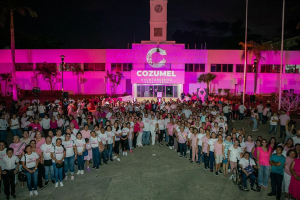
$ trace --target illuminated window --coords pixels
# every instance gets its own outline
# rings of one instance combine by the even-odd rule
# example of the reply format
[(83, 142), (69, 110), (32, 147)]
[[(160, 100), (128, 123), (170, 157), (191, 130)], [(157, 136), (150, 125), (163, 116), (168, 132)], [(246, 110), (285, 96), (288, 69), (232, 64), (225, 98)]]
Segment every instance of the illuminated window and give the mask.
[(233, 64), (211, 64), (211, 72), (233, 72)]
[(262, 64), (261, 67), (261, 73), (279, 73), (280, 71), (280, 65), (272, 65)]
[[(76, 69), (79, 65), (80, 66), (82, 65), (79, 63), (65, 63), (65, 66), (64, 71), (72, 71), (72, 69)], [(62, 71), (61, 68), (62, 70), (61, 65), (60, 63), (59, 70)]]
[(285, 72), (288, 73), (300, 73), (300, 65), (286, 65), (285, 68)]
[(84, 63), (84, 71), (105, 71), (105, 63)]
[(15, 70), (18, 71), (33, 71), (33, 63), (15, 63)]
[(111, 63), (111, 71), (131, 71), (132, 69), (132, 63)]
[(188, 72), (205, 72), (205, 64), (185, 64), (185, 71)]
[[(236, 72), (244, 72), (244, 64), (237, 64), (236, 67)], [(249, 73), (253, 72), (253, 65), (249, 65), (251, 64), (247, 65), (247, 73)]]

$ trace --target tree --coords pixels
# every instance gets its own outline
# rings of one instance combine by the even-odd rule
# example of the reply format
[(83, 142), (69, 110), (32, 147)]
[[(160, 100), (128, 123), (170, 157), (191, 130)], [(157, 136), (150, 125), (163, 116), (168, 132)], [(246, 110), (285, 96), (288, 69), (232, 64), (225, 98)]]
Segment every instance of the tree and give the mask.
[[(266, 43), (259, 44), (253, 41), (249, 41), (247, 44), (246, 49), (247, 47), (247, 52), (244, 51), (242, 55), (241, 59), (245, 59), (245, 54), (248, 53), (252, 53), (255, 57), (257, 60), (257, 65), (255, 66), (260, 66), (259, 65), (260, 60), (264, 60), (265, 58), (261, 54), (269, 50), (275, 50), (272, 44)], [(254, 82), (255, 80), (254, 87), (254, 94), (256, 91), (257, 83), (257, 79), (258, 67), (257, 67), (254, 69), (255, 77)], [(243, 50), (245, 50), (245, 44), (244, 42), (240, 42), (239, 45), (241, 45)], [(243, 92), (245, 92), (244, 90)], [(247, 74), (247, 71), (246, 72)]]
[(201, 83), (203, 82), (207, 84), (208, 94), (210, 94), (210, 89), (209, 85), (216, 77), (216, 75), (215, 74), (207, 73), (208, 74), (203, 74), (199, 76), (197, 80), (199, 84), (200, 83)]
[(59, 74), (58, 70), (57, 69), (56, 65), (52, 65), (45, 62), (42, 64), (38, 65), (34, 72), (37, 79), (40, 75), (44, 81), (48, 82), (50, 86), (50, 90), (53, 91), (53, 84), (54, 80)]
[(115, 72), (115, 74), (113, 73), (109, 73), (108, 69), (107, 71), (107, 75), (104, 77), (107, 78), (110, 80), (111, 93), (114, 94), (116, 93), (116, 87), (120, 84), (122, 79), (124, 78), (123, 74), (119, 72)]
[(37, 17), (37, 14), (29, 8), (25, 6), (24, 5), (24, 0), (2, 0), (0, 3), (0, 12), (1, 10), (0, 19), (0, 25), (3, 26), (5, 25), (6, 19), (9, 15), (10, 19), (10, 24), (11, 44), (11, 49), (12, 69), (12, 75), (13, 95), (13, 99), (16, 100), (18, 99), (17, 94), (15, 66), (15, 47), (14, 26), (14, 15), (13, 17), (14, 12), (16, 12), (24, 16), (27, 12), (32, 17)]
[(6, 97), (7, 93), (7, 88), (8, 82), (11, 82), (12, 76), (12, 74), (10, 73), (2, 73), (4, 74), (0, 74), (1, 78), (1, 80), (5, 81), (5, 89), (4, 94)]
[(84, 74), (84, 70), (81, 68), (80, 64), (76, 64), (75, 66), (71, 68), (72, 74), (77, 76), (77, 80), (78, 94), (80, 93), (79, 86), (80, 88), (80, 81), (79, 76), (80, 74)]
[[(300, 94), (295, 94), (288, 91), (284, 93), (283, 93), (281, 97), (281, 108), (285, 110), (286, 110), (287, 114), (290, 111), (295, 111), (299, 109), (300, 103)], [(275, 102), (278, 103), (279, 103), (279, 95), (277, 94), (275, 94)]]

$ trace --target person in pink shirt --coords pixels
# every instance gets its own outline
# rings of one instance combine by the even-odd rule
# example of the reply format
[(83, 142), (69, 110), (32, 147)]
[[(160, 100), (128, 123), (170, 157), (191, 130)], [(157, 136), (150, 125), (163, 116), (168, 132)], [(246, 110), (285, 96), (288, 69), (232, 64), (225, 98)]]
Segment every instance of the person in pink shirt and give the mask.
[(173, 136), (174, 132), (174, 122), (173, 118), (170, 118), (170, 122), (168, 123), (166, 127), (169, 139), (169, 147), (170, 149), (174, 148), (174, 140)]
[(202, 139), (202, 147), (201, 154), (203, 155), (204, 152), (204, 162), (205, 170), (207, 170), (209, 162), (209, 156), (208, 147), (208, 143), (211, 137), (210, 136), (210, 131), (208, 130), (204, 131), (206, 132), (206, 137), (205, 135)]
[(194, 128), (193, 131), (193, 133), (190, 137), (191, 144), (192, 150), (192, 159), (191, 163), (195, 162), (195, 159), (197, 163), (198, 161), (198, 143), (199, 141), (198, 136), (198, 132), (196, 128)]
[(90, 138), (91, 134), (90, 136), (91, 130), (90, 132), (89, 128), (87, 124), (85, 126), (84, 124), (84, 129), (80, 131), (81, 134), (83, 139), (88, 138)]
[(294, 160), (295, 159), (297, 154), (295, 150), (290, 150), (289, 152), (288, 150), (286, 157), (286, 161), (284, 165), (284, 176), (283, 183), (284, 187), (283, 187), (285, 194), (285, 198), (288, 199), (292, 199), (292, 197), (289, 193), (289, 187), (291, 180), (291, 173), (290, 168), (291, 164)]
[(57, 121), (54, 116), (53, 116), (51, 120), (50, 121), (50, 129), (54, 134), (55, 135), (56, 135), (56, 131), (58, 126), (57, 125)]
[(36, 147), (37, 151), (41, 151), (40, 150), (41, 145), (45, 143), (45, 139), (40, 131), (37, 131), (35, 135)]
[(30, 125), (33, 129), (36, 128), (40, 131), (42, 131), (42, 128), (40, 124), (38, 119), (34, 119), (34, 121), (30, 124), (27, 126), (30, 127)]
[(63, 124), (64, 122), (60, 115), (57, 115), (57, 125), (59, 129), (63, 130)]
[(79, 126), (77, 122), (72, 115), (70, 117), (69, 115), (70, 123), (73, 122), (75, 126), (75, 129), (79, 129)]
[(214, 149), (215, 165), (216, 175), (218, 175), (218, 173), (222, 173), (220, 169), (221, 164), (223, 160), (223, 150), (222, 152), (223, 146), (223, 137), (220, 133), (217, 137), (218, 140), (214, 143)]
[(252, 158), (252, 153), (251, 153), (254, 146), (255, 146), (255, 142), (252, 140), (252, 136), (250, 135), (247, 136), (247, 141), (245, 142), (246, 148), (245, 147), (245, 152), (248, 152), (250, 154), (250, 158)]
[(180, 129), (180, 131), (178, 131), (177, 136), (178, 141), (180, 150), (180, 156), (181, 158), (184, 154), (185, 158), (187, 158), (186, 153), (186, 147), (187, 139), (188, 135), (186, 131), (184, 131), (184, 126), (181, 126)]
[(267, 189), (269, 177), (270, 177), (270, 166), (269, 162), (271, 154), (272, 153), (271, 148), (268, 147), (267, 140), (263, 139), (262, 142), (262, 146), (257, 148), (257, 157), (258, 175), (258, 184), (263, 188)]

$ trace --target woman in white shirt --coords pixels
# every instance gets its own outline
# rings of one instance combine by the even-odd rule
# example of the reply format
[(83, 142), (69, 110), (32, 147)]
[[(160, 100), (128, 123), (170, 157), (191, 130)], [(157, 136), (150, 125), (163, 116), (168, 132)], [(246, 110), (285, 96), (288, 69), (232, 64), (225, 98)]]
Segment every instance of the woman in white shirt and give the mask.
[(20, 136), (18, 137), (22, 138), (22, 135), (19, 129), (20, 127), (20, 123), (18, 119), (17, 117), (16, 119), (16, 114), (13, 114), (11, 119), (10, 120), (9, 124), (11, 132), (12, 132), (13, 136)]
[(165, 120), (163, 119), (163, 115), (159, 115), (159, 120), (157, 121), (158, 123), (159, 132), (159, 136), (158, 140), (159, 146), (162, 146), (163, 137), (165, 133)]
[(208, 149), (209, 155), (210, 167), (210, 171), (213, 172), (213, 169), (215, 160), (214, 153), (214, 143), (217, 142), (218, 139), (216, 137), (216, 133), (212, 132), (211, 135), (211, 137), (208, 142)]
[(105, 132), (107, 136), (107, 159), (111, 159), (109, 160), (113, 161), (112, 156), (112, 150), (114, 147), (115, 140), (115, 136), (110, 125), (109, 124), (106, 128), (106, 132)]
[(71, 134), (72, 133), (68, 133), (65, 135), (65, 139), (63, 143), (65, 149), (66, 155), (64, 159), (64, 167), (65, 179), (66, 181), (68, 177), (67, 176), (68, 171), (70, 171), (71, 177), (72, 182), (74, 179), (74, 165), (75, 159), (77, 156), (77, 149), (75, 146), (74, 140), (72, 139), (72, 135), (74, 137), (76, 137)]
[(79, 132), (76, 137), (77, 138), (74, 142), (76, 147), (77, 154), (75, 156), (75, 160), (77, 159), (78, 166), (78, 170), (77, 174), (84, 174), (84, 157), (83, 153), (85, 150), (85, 145), (86, 145), (85, 141), (82, 137), (82, 134)]
[(101, 159), (103, 156), (103, 161), (106, 165), (107, 163), (107, 140), (108, 138), (106, 133), (104, 127), (101, 127), (100, 132), (100, 134), (98, 136), (100, 144), (99, 143), (100, 147), (100, 165), (102, 165), (101, 163)]
[[(38, 195), (37, 188), (38, 173), (38, 169), (37, 169), (39, 161), (39, 157), (38, 154), (32, 151), (32, 147), (29, 145), (28, 144), (25, 148), (25, 154), (22, 158), (21, 160), (23, 169), (25, 170), (25, 173), (27, 177), (27, 185), (28, 189), (30, 192), (29, 196), (33, 196), (33, 192), (36, 195)], [(34, 191), (32, 191), (32, 188), (34, 188)], [(33, 181), (33, 186), (32, 184)]]
[[(229, 147), (228, 152), (228, 160), (230, 164), (231, 170), (234, 170), (232, 169), (237, 168), (237, 161), (242, 157), (242, 153), (241, 153), (242, 151), (240, 146), (238, 145), (240, 144), (239, 140), (235, 140), (233, 145)], [(230, 178), (231, 180), (233, 177), (233, 173)]]
[[(202, 149), (202, 141), (203, 137), (207, 134), (204, 133), (202, 126), (199, 130), (199, 134), (197, 136), (198, 140), (199, 138), (198, 143), (198, 165), (199, 167), (202, 162), (204, 163), (204, 157), (201, 153)], [(201, 158), (202, 156), (202, 160)]]
[(112, 126), (112, 132), (114, 133), (115, 137), (115, 144), (114, 151), (115, 155), (114, 160), (115, 158), (119, 161), (120, 161), (119, 156), (119, 151), (120, 139), (122, 134), (117, 121), (114, 124), (113, 128)]
[(62, 183), (63, 175), (63, 171), (64, 159), (66, 155), (66, 153), (65, 149), (62, 145), (62, 140), (59, 138), (56, 139), (56, 144), (51, 150), (51, 154), (52, 162), (55, 173), (55, 187), (58, 187), (58, 177), (60, 181), (60, 186), (63, 187), (63, 181)]
[(277, 125), (279, 121), (279, 119), (276, 112), (274, 112), (273, 115), (270, 120), (270, 126), (269, 133), (271, 136), (271, 134), (274, 130), (274, 135), (276, 135), (277, 131)]
[(42, 152), (42, 156), (41, 161), (44, 166), (45, 170), (45, 186), (47, 186), (49, 182), (49, 172), (50, 170), (51, 180), (53, 184), (55, 183), (54, 176), (54, 168), (52, 164), (51, 154), (51, 150), (53, 146), (52, 143), (52, 138), (51, 136), (47, 136), (45, 139), (46, 143), (42, 144), (40, 148)]
[[(100, 143), (99, 136), (98, 138), (95, 131), (91, 131), (91, 137), (89, 139), (90, 145), (91, 143), (93, 161), (93, 165), (92, 169), (96, 169), (97, 171), (99, 168), (100, 162), (99, 145), (99, 141)], [(95, 127), (96, 129), (96, 126)], [(97, 128), (98, 130), (98, 127)]]
[(50, 119), (46, 113), (44, 116), (44, 118), (40, 118), (40, 123), (43, 130), (44, 135), (47, 136), (50, 129)]
[(127, 155), (128, 144), (128, 140), (129, 132), (130, 130), (127, 128), (126, 123), (124, 123), (122, 124), (121, 135), (122, 133), (121, 139), (121, 143), (123, 154), (124, 155), (128, 156)]

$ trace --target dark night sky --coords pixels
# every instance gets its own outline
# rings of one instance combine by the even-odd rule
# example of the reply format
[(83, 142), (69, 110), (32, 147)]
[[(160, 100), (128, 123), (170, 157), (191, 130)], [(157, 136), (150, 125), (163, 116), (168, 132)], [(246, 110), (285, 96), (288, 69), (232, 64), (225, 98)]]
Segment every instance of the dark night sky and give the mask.
[[(135, 37), (136, 42), (143, 40), (149, 40), (149, 33), (150, 5), (149, 0), (66, 0), (39, 1), (41, 0), (28, 0), (30, 6), (38, 13), (38, 18), (22, 17), (16, 15), (15, 20), (15, 27), (16, 35), (20, 34), (31, 35), (46, 35), (56, 39), (62, 43), (61, 48), (126, 48), (128, 43), (133, 43)], [(225, 41), (227, 36), (232, 37), (239, 33), (241, 39), (243, 36), (243, 23), (238, 28), (238, 33), (230, 31), (230, 26), (239, 19), (244, 23), (245, 19), (245, 0), (169, 0), (168, 5), (168, 40), (174, 40), (174, 38), (181, 38), (176, 42), (184, 43), (198, 43), (208, 40), (208, 47), (222, 48), (222, 45), (211, 42), (212, 37), (223, 38), (219, 41)], [(256, 34), (258, 38), (269, 40), (280, 34), (282, 11), (282, 0), (249, 0), (249, 28), (252, 34)], [(295, 6), (297, 2), (299, 5), (299, 0), (286, 0), (286, 15), (287, 29), (292, 29), (291, 37), (298, 33), (293, 31), (296, 27), (299, 17), (300, 9)], [(194, 35), (188, 39), (185, 39), (185, 35), (193, 34), (193, 32), (201, 33), (196, 40)], [(8, 25), (5, 29), (1, 30), (1, 34), (9, 32)], [(29, 48), (32, 46), (24, 44), (18, 48)], [(180, 35), (173, 36), (176, 31)], [(237, 44), (235, 48), (240, 48)]]

